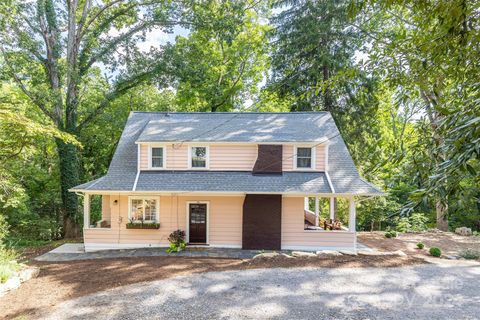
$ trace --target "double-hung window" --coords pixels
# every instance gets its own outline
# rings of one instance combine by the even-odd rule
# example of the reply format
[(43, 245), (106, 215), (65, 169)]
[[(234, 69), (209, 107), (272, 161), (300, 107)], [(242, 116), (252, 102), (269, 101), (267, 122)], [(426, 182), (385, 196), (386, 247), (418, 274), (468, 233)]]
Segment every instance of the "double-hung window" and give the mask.
[(190, 150), (190, 167), (193, 169), (204, 169), (208, 168), (208, 147), (204, 146), (192, 146)]
[(155, 168), (164, 168), (165, 153), (163, 147), (151, 147), (150, 152), (150, 165), (152, 169)]
[(314, 163), (315, 159), (314, 152), (315, 149), (310, 147), (298, 147), (296, 148), (295, 157), (295, 167), (298, 169), (314, 169)]
[(130, 201), (129, 220), (134, 223), (138, 222), (139, 223), (143, 222), (158, 223), (159, 217), (159, 202), (158, 198), (151, 198), (131, 197)]

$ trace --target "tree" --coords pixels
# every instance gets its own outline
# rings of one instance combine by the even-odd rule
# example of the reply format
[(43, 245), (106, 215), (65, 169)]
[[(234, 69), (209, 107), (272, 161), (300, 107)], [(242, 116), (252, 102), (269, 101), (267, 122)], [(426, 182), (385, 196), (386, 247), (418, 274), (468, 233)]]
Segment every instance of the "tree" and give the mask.
[(263, 79), (268, 67), (267, 53), (268, 45), (266, 34), (269, 26), (261, 22), (268, 12), (267, 1), (247, 1), (229, 0), (227, 1), (207, 1), (193, 6), (190, 19), (195, 22), (190, 34), (186, 37), (178, 36), (172, 49), (173, 71), (177, 92), (177, 103), (182, 110), (195, 111), (228, 111), (242, 107), (247, 100), (256, 100), (259, 90), (259, 84)]
[(372, 41), (369, 68), (393, 87), (403, 102), (422, 104), (420, 128), (427, 139), (422, 142), (429, 147), (422, 146), (423, 158), (428, 160), (429, 165), (426, 169), (427, 182), (418, 193), (425, 198), (434, 198), (438, 229), (448, 230), (448, 215), (449, 197), (454, 196), (459, 185), (458, 174), (476, 174), (470, 162), (478, 162), (478, 147), (473, 147), (473, 143), (478, 135), (477, 118), (479, 114), (479, 104), (474, 97), (478, 97), (479, 65), (479, 7), (478, 2), (465, 0), (429, 2), (412, 0), (410, 1), (389, 1), (371, 2), (371, 5), (364, 8), (364, 12), (370, 12), (370, 27), (362, 30)]
[[(90, 0), (70, 0), (63, 3), (51, 0), (38, 0), (34, 2), (26, 2), (18, 0), (10, 0), (0, 3), (0, 31), (1, 51), (9, 76), (38, 109), (61, 131), (76, 136), (87, 126), (116, 98), (133, 88), (165, 70), (165, 64), (161, 51), (152, 49), (147, 55), (136, 49), (135, 45), (144, 38), (147, 31), (155, 29), (169, 32), (173, 26), (182, 23), (178, 4), (170, 1), (152, 0), (115, 0), (103, 1), (97, 4)], [(61, 139), (56, 139), (61, 177), (61, 192), (63, 205), (64, 229), (67, 236), (75, 236), (78, 209), (77, 196), (67, 190), (79, 183), (79, 163), (77, 145)], [(103, 93), (99, 103), (93, 107), (84, 105), (82, 93), (91, 74), (91, 70), (101, 62), (117, 74)], [(128, 72), (121, 68), (127, 63), (124, 53), (127, 46), (132, 53), (127, 57), (131, 60)]]
[(361, 34), (355, 29), (350, 26), (348, 11), (349, 1), (319, 1), (305, 0), (292, 2), (283, 0), (275, 2), (274, 6), (281, 11), (271, 19), (275, 27), (272, 33), (273, 44), (272, 57), (272, 75), (270, 81), (272, 89), (282, 94), (289, 94), (295, 96), (297, 100), (291, 110), (325, 110), (334, 113), (340, 102), (341, 98), (348, 95), (344, 86), (346, 78), (351, 78), (349, 73), (353, 70), (354, 54), (361, 44)]

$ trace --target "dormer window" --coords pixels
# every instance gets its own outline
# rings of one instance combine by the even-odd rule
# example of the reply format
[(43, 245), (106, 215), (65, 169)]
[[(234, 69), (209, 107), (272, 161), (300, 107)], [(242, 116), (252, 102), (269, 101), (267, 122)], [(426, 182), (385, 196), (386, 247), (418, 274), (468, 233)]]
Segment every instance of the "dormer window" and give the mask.
[(314, 169), (315, 157), (315, 148), (309, 147), (296, 147), (294, 160), (295, 168), (298, 169)]
[(151, 147), (150, 152), (150, 166), (152, 169), (159, 168), (164, 168), (165, 156), (165, 152), (164, 147)]
[(208, 147), (204, 146), (191, 146), (189, 152), (189, 163), (191, 168), (194, 169), (207, 169), (208, 167)]

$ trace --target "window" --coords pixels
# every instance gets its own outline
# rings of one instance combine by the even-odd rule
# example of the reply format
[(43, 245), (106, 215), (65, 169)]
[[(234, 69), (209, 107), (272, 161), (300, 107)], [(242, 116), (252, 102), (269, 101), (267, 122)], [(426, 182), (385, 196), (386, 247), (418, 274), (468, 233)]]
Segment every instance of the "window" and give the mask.
[(152, 147), (151, 150), (151, 167), (154, 168), (163, 168), (164, 166), (164, 148), (162, 147)]
[(296, 164), (296, 168), (299, 169), (304, 168), (308, 169), (312, 169), (314, 160), (313, 148), (307, 147), (297, 147), (296, 150)]
[(157, 198), (131, 198), (130, 201), (129, 220), (132, 222), (158, 222), (159, 210), (159, 202)]
[(191, 158), (190, 162), (191, 168), (207, 168), (207, 165), (208, 151), (207, 147), (191, 147), (191, 151), (190, 149), (191, 154)]

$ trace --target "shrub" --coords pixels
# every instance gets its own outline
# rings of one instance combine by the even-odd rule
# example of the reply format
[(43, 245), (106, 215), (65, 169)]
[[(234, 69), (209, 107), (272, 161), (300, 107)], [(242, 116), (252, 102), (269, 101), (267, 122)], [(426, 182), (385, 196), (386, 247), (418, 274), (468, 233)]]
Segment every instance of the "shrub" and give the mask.
[(436, 247), (431, 247), (433, 248), (430, 248), (429, 252), (432, 256), (436, 257), (440, 257), (441, 256), (441, 252), (440, 248)]
[(13, 274), (20, 269), (20, 265), (16, 262), (16, 260), (18, 256), (16, 252), (10, 249), (8, 249), (0, 247), (0, 283), (2, 283), (6, 282), (9, 278)]
[(174, 231), (170, 234), (168, 239), (170, 243), (170, 246), (168, 250), (167, 248), (167, 252), (171, 253), (172, 252), (178, 252), (184, 250), (186, 246), (185, 239), (185, 232), (182, 230), (177, 230), (175, 231)]
[(462, 258), (467, 259), (475, 260), (480, 259), (480, 251), (469, 248), (469, 249), (464, 250), (459, 253), (459, 254)]
[(425, 245), (421, 242), (418, 242), (420, 243), (416, 243), (418, 244), (416, 245), (418, 249), (424, 249)]
[(407, 232), (411, 230), (411, 225), (408, 217), (403, 217), (401, 218), (400, 218), (397, 224), (396, 229), (401, 232)]
[(393, 230), (392, 230), (385, 232), (385, 237), (388, 238), (393, 238), (397, 237), (397, 232)]

